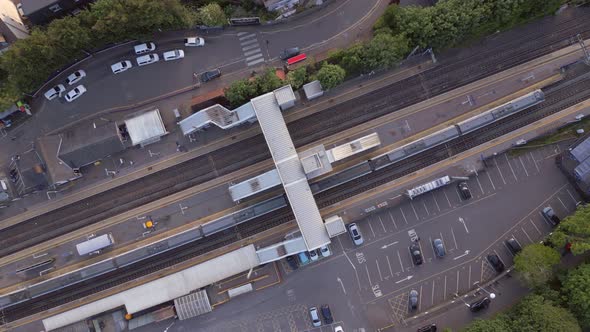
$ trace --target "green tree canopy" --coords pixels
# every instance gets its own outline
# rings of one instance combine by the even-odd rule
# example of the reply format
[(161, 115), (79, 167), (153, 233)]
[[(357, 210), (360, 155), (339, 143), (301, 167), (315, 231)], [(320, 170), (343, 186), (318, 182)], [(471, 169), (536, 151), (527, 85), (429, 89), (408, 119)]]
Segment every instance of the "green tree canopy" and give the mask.
[(571, 250), (574, 255), (582, 254), (590, 250), (590, 208), (587, 204), (586, 206), (580, 206), (573, 215), (564, 218), (549, 238), (549, 242), (558, 249), (562, 249), (569, 241), (571, 244)]
[(287, 83), (291, 85), (292, 86), (294, 90), (300, 89), (307, 81), (307, 71), (306, 67), (300, 67), (295, 70), (291, 71), (288, 72), (286, 79), (287, 79)]
[(317, 77), (321, 84), (324, 89), (330, 89), (340, 84), (344, 80), (346, 73), (344, 69), (337, 65), (330, 64), (324, 63), (318, 72)]
[(566, 302), (571, 310), (579, 320), (580, 324), (586, 328), (590, 328), (590, 264), (584, 264), (569, 273), (563, 284), (563, 291), (567, 298)]
[(559, 263), (560, 259), (560, 255), (557, 251), (550, 247), (535, 243), (524, 247), (524, 249), (514, 257), (515, 268), (519, 273), (523, 280), (529, 287), (536, 288), (543, 286), (545, 283), (553, 277), (553, 266)]
[(255, 78), (254, 84), (256, 88), (256, 95), (261, 95), (272, 91), (282, 86), (284, 84), (281, 80), (276, 74), (274, 69), (268, 68), (263, 74)]
[(382, 33), (376, 36), (366, 45), (364, 59), (365, 57), (365, 64), (369, 69), (388, 68), (393, 68), (409, 51), (409, 47), (408, 40), (402, 35), (398, 35), (394, 36)]
[(545, 300), (542, 296), (536, 295), (529, 295), (517, 304), (509, 314), (511, 321), (511, 325), (517, 332), (549, 332), (562, 331), (575, 332), (582, 331), (573, 314), (566, 309), (556, 306), (550, 301)]
[(476, 319), (471, 322), (467, 327), (462, 330), (464, 332), (510, 332), (511, 330), (510, 322), (506, 318), (503, 314), (498, 316), (490, 319)]
[(221, 6), (217, 3), (211, 3), (199, 9), (199, 18), (202, 23), (206, 26), (221, 26), (227, 24), (227, 18)]
[(224, 91), (225, 97), (227, 98), (232, 107), (237, 107), (247, 102), (256, 95), (256, 86), (252, 83), (246, 79), (235, 81), (228, 87)]

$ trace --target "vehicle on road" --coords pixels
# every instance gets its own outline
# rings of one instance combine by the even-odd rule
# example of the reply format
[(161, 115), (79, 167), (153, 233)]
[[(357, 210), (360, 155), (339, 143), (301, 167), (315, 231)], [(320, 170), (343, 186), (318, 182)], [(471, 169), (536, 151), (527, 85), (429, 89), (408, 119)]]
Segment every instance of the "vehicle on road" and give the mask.
[(311, 320), (314, 327), (318, 327), (321, 326), (321, 321), (319, 317), (317, 308), (315, 307), (311, 307), (309, 310)]
[(522, 248), (515, 238), (511, 238), (507, 240), (506, 239), (506, 243), (507, 247), (512, 254), (515, 255), (518, 253), (522, 250)]
[(419, 294), (417, 290), (412, 289), (409, 294), (409, 309), (412, 311), (417, 309), (418, 307), (418, 302)]
[(436, 256), (440, 258), (444, 257), (446, 254), (446, 250), (445, 250), (443, 241), (440, 239), (434, 239), (432, 243)]
[(143, 66), (151, 64), (159, 61), (159, 56), (156, 54), (149, 54), (147, 55), (141, 56), (136, 59), (138, 66)]
[(320, 247), (320, 253), (322, 257), (328, 257), (332, 255), (331, 251), (328, 245), (327, 245)]
[(301, 265), (305, 265), (309, 263), (310, 263), (310, 259), (307, 253), (308, 252), (302, 252), (298, 254), (298, 258)]
[(342, 327), (340, 326), (335, 326), (334, 328), (334, 332), (342, 332), (344, 331)]
[(168, 61), (180, 59), (184, 58), (184, 52), (185, 51), (177, 49), (179, 50), (174, 50), (163, 53), (163, 57), (165, 61)]
[(319, 258), (318, 254), (316, 250), (312, 250), (308, 252), (309, 256), (312, 262), (313, 261), (317, 261)]
[(111, 66), (112, 71), (115, 75), (116, 74), (123, 72), (132, 67), (131, 61), (126, 60), (119, 62), (112, 65)]
[(51, 100), (59, 96), (66, 90), (63, 84), (58, 84), (47, 91), (44, 95), (46, 99)]
[(351, 223), (348, 228), (349, 229), (349, 233), (355, 245), (359, 246), (363, 244), (364, 240), (360, 231), (360, 230), (356, 224), (357, 223)]
[(417, 243), (413, 243), (409, 248), (412, 258), (413, 261), (415, 265), (420, 265), (423, 263), (423, 259), (419, 244)]
[(151, 52), (155, 50), (156, 49), (156, 45), (152, 42), (142, 43), (144, 44), (135, 45), (134, 48), (135, 54), (139, 55)]
[(551, 225), (556, 226), (560, 223), (561, 220), (560, 219), (555, 213), (553, 209), (549, 206), (547, 207), (545, 207), (542, 211), (542, 213), (544, 217)]
[(429, 325), (423, 326), (417, 329), (417, 332), (436, 332), (437, 330), (436, 324), (431, 324)]
[(471, 303), (469, 307), (471, 312), (478, 312), (488, 307), (491, 301), (488, 297), (485, 297), (483, 298), (472, 303)]
[(325, 324), (331, 324), (333, 323), (333, 319), (331, 311), (329, 305), (325, 304), (320, 307), (322, 315), (324, 319)]
[(296, 270), (298, 268), (298, 264), (296, 259), (295, 256), (291, 255), (293, 256), (287, 256), (286, 259), (287, 263), (288, 263), (292, 270)]
[(78, 98), (87, 91), (85, 87), (82, 85), (78, 85), (77, 87), (67, 93), (65, 96), (66, 101), (71, 102), (77, 99)]
[(496, 254), (489, 254), (487, 257), (488, 262), (490, 263), (496, 272), (501, 273), (505, 268), (504, 264), (502, 262)]
[(287, 65), (290, 66), (303, 61), (307, 59), (307, 57), (305, 53), (303, 53), (287, 59)]
[(203, 82), (207, 82), (212, 80), (221, 76), (221, 72), (219, 68), (214, 70), (204, 72), (201, 76), (201, 81)]
[(297, 47), (292, 47), (294, 48), (289, 48), (285, 49), (281, 52), (279, 56), (281, 60), (286, 60), (289, 58), (296, 56), (300, 54), (300, 49)]
[(185, 46), (190, 47), (200, 47), (205, 45), (205, 42), (203, 38), (199, 37), (188, 37), (184, 39), (184, 42)]
[(67, 77), (67, 81), (68, 85), (72, 85), (76, 83), (86, 76), (86, 74), (84, 70), (78, 70)]
[(458, 185), (458, 189), (461, 196), (464, 200), (467, 200), (472, 198), (472, 195), (468, 186), (466, 182), (460, 182)]

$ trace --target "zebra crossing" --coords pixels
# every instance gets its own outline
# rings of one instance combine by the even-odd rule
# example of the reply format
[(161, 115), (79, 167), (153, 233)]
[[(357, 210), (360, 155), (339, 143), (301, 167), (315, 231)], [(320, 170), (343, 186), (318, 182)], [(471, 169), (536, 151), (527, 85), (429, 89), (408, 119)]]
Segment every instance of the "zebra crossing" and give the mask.
[(265, 61), (262, 49), (259, 43), (255, 33), (245, 32), (239, 32), (238, 35), (243, 54), (246, 58), (247, 66), (252, 66), (260, 63)]

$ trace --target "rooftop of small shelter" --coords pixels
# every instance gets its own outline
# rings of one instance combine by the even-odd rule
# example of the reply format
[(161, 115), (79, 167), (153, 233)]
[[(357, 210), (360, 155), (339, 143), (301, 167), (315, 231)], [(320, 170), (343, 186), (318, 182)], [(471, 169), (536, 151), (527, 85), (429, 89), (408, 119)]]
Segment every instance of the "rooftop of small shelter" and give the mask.
[(79, 177), (79, 173), (75, 173), (72, 168), (58, 157), (59, 148), (62, 141), (62, 137), (58, 135), (54, 135), (50, 136), (42, 136), (37, 139), (36, 146), (41, 156), (45, 162), (49, 184), (61, 184)]
[(118, 131), (117, 125), (113, 122), (109, 122), (101, 125), (96, 124), (92, 126), (77, 126), (59, 135), (62, 140), (52, 140), (53, 144), (58, 144), (58, 156), (60, 160), (66, 163), (72, 168), (78, 168), (92, 163), (105, 157), (124, 150), (125, 148)]
[(17, 169), (20, 175), (20, 179), (16, 184), (16, 188), (19, 195), (25, 194), (29, 192), (45, 189), (47, 187), (48, 183), (45, 171), (45, 166), (42, 158), (35, 149), (31, 149), (21, 154), (20, 154), (12, 161), (11, 166)]
[(579, 140), (572, 145), (569, 150), (568, 158), (563, 158), (561, 164), (564, 169), (575, 179), (580, 189), (582, 189), (585, 193), (590, 194), (590, 136), (587, 136)]
[(25, 16), (29, 14), (39, 10), (50, 5), (57, 3), (57, 1), (55, 0), (21, 0), (20, 2)]
[(138, 145), (144, 146), (156, 142), (160, 140), (160, 138), (168, 133), (165, 127), (159, 111), (157, 108), (149, 111), (143, 111), (136, 115), (124, 121), (126, 127), (133, 146)]

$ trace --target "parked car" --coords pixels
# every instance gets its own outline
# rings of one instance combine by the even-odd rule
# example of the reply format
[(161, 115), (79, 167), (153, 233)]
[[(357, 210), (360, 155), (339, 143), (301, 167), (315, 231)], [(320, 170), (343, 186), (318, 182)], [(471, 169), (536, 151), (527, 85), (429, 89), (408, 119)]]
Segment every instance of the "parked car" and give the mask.
[(294, 48), (289, 48), (285, 49), (281, 52), (279, 56), (281, 60), (286, 60), (299, 54), (300, 54), (300, 49), (297, 47), (292, 47)]
[(433, 246), (436, 256), (440, 258), (444, 257), (446, 254), (446, 250), (445, 250), (443, 241), (440, 239), (434, 239), (432, 245), (433, 243)]
[(327, 257), (332, 255), (331, 251), (328, 245), (327, 245), (320, 247), (320, 253), (322, 257)]
[(318, 327), (321, 326), (321, 321), (319, 317), (317, 308), (315, 307), (311, 307), (309, 310), (311, 320), (314, 327)]
[(344, 332), (343, 328), (341, 327), (343, 326), (335, 326), (334, 328), (334, 332)]
[(142, 43), (144, 44), (135, 45), (134, 48), (135, 54), (139, 55), (151, 52), (155, 50), (156, 49), (156, 45), (152, 42)]
[(437, 330), (436, 324), (431, 324), (429, 325), (423, 326), (417, 329), (417, 332), (436, 332)]
[(76, 83), (86, 76), (86, 74), (84, 70), (78, 70), (67, 77), (67, 81), (68, 85), (72, 85)]
[(417, 290), (412, 289), (409, 294), (409, 309), (412, 311), (417, 309), (418, 307), (418, 302), (419, 294)]
[(560, 218), (556, 216), (556, 215), (553, 209), (549, 206), (550, 207), (545, 207), (542, 211), (542, 213), (544, 217), (551, 225), (556, 226), (560, 223)]
[(201, 81), (203, 82), (207, 82), (212, 80), (221, 76), (221, 72), (220, 69), (217, 69), (213, 70), (204, 72), (201, 76)]
[(78, 98), (87, 91), (85, 87), (82, 85), (78, 85), (77, 87), (67, 93), (65, 96), (66, 101), (71, 102), (77, 99)]
[(312, 261), (316, 261), (320, 258), (319, 257), (316, 250), (312, 250), (308, 252), (309, 256), (311, 260)]
[(63, 84), (58, 84), (47, 91), (44, 95), (46, 99), (51, 100), (52, 100), (57, 97), (61, 96), (62, 93), (66, 90)]
[(148, 55), (141, 56), (136, 58), (136, 59), (138, 66), (143, 66), (151, 64), (159, 61), (159, 56), (156, 54), (146, 54)]
[(175, 60), (184, 58), (184, 51), (182, 50), (173, 50), (171, 51), (170, 51), (163, 53), (164, 60), (167, 61)]
[(333, 319), (332, 314), (330, 308), (327, 304), (325, 304), (321, 306), (321, 312), (324, 319), (325, 324), (331, 324), (333, 323)]
[(363, 244), (364, 241), (361, 233), (360, 230), (356, 224), (357, 223), (351, 223), (348, 228), (349, 229), (349, 233), (354, 243), (354, 244), (358, 246)]
[(200, 47), (205, 45), (205, 42), (203, 38), (199, 37), (188, 37), (184, 39), (184, 42), (185, 46), (190, 47)]
[(466, 182), (460, 182), (458, 185), (458, 189), (461, 196), (464, 200), (467, 200), (472, 198), (472, 195), (468, 186)]
[(131, 61), (125, 60), (111, 65), (112, 72), (115, 74), (117, 74), (125, 71), (132, 67)]
[(508, 248), (513, 255), (515, 255), (522, 250), (522, 248), (515, 238), (511, 238), (505, 241)]
[(469, 307), (471, 312), (477, 312), (482, 310), (488, 307), (491, 301), (488, 297), (485, 297), (483, 298), (472, 303), (471, 303)]
[(418, 243), (413, 243), (409, 248), (412, 258), (413, 261), (415, 265), (421, 265), (423, 262), (422, 254)]
[(310, 263), (310, 259), (307, 253), (308, 252), (302, 252), (298, 254), (298, 258), (301, 265), (305, 265), (309, 263)]
[(503, 270), (504, 272), (505, 267), (504, 265), (497, 255), (493, 254), (491, 254), (487, 256), (487, 259), (488, 261), (496, 271), (496, 272), (501, 273)]
[(296, 259), (295, 256), (291, 255), (292, 256), (287, 256), (286, 259), (287, 263), (288, 263), (292, 270), (296, 270), (298, 268), (298, 264)]

